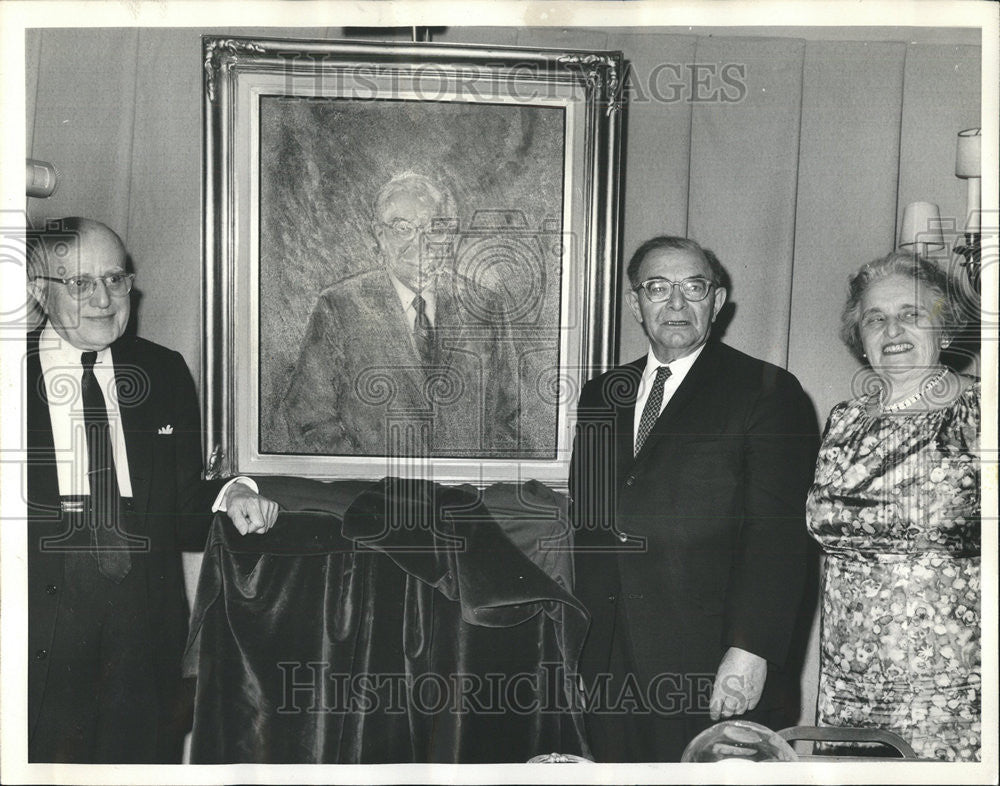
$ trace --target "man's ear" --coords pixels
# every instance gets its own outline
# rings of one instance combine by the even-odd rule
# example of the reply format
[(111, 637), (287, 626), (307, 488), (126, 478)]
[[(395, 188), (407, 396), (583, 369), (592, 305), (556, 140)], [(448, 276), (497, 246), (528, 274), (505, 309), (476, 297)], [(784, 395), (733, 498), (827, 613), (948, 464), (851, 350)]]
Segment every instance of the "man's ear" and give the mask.
[(639, 324), (643, 323), (642, 315), (639, 303), (639, 297), (637, 292), (630, 288), (626, 293), (626, 301), (634, 317)]
[(722, 287), (716, 287), (714, 295), (714, 306), (712, 318), (713, 323), (720, 312), (726, 301), (727, 297), (727, 290)]
[(376, 219), (372, 219), (371, 226), (372, 234), (375, 240), (375, 253), (378, 255), (383, 255), (383, 250), (385, 247), (385, 227)]

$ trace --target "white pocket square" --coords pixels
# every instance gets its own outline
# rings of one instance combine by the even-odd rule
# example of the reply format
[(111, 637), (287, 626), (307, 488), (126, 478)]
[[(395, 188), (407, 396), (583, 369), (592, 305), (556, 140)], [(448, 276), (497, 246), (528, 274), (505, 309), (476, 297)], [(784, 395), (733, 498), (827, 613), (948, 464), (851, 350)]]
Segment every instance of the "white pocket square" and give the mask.
[(173, 434), (173, 429), (172, 425), (166, 425), (159, 428), (157, 433), (161, 435), (169, 435)]

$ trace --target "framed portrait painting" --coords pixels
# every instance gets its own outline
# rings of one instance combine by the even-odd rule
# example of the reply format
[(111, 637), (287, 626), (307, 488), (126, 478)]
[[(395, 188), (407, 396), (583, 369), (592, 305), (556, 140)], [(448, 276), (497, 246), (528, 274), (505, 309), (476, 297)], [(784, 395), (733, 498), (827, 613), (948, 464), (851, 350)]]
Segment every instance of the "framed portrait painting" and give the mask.
[(617, 226), (621, 53), (420, 44), (405, 45), (205, 37), (204, 323), (204, 409), (211, 473), (285, 474), (319, 478), (372, 478), (397, 475), (482, 485), (499, 480), (539, 480), (558, 486), (565, 484), (573, 435), (573, 408), (581, 384), (613, 361), (617, 305)]

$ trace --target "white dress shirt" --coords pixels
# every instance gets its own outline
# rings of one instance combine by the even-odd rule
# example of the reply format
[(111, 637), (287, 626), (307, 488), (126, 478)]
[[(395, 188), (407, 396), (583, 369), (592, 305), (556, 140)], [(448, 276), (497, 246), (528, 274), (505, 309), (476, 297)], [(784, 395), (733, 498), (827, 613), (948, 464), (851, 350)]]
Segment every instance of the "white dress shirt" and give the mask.
[[(50, 324), (46, 323), (39, 337), (39, 359), (43, 376), (53, 437), (58, 485), (60, 496), (89, 495), (88, 458), (82, 396), (82, 352), (60, 336)], [(97, 352), (94, 373), (105, 400), (116, 473), (120, 493), (123, 498), (133, 497), (126, 444), (122, 426), (115, 380), (113, 354), (110, 347)], [(257, 485), (251, 478), (237, 477), (225, 484), (214, 501), (212, 511), (225, 511), (225, 493), (232, 483), (241, 482), (257, 492)]]
[[(39, 336), (39, 358), (47, 396), (55, 453), (57, 475), (60, 495), (89, 495), (88, 458), (82, 395), (82, 351), (64, 340), (48, 322)], [(94, 367), (94, 373), (105, 400), (114, 460), (119, 489), (122, 497), (132, 497), (132, 491), (125, 440), (121, 422), (111, 348), (98, 351)]]
[[(413, 300), (417, 295), (390, 272), (389, 277), (400, 300), (407, 323), (410, 342), (415, 352), (418, 351), (414, 334), (416, 315), (416, 310), (413, 305)], [(435, 289), (432, 282), (420, 293), (425, 302), (425, 313), (433, 327), (436, 323), (436, 300)]]
[(680, 385), (703, 350), (704, 344), (693, 352), (670, 363), (666, 364), (661, 363), (656, 357), (651, 346), (648, 352), (646, 365), (638, 388), (633, 427), (633, 448), (635, 444), (642, 415), (659, 367), (665, 365), (670, 369), (671, 375), (665, 380), (663, 395), (658, 415), (662, 413), (667, 404)]

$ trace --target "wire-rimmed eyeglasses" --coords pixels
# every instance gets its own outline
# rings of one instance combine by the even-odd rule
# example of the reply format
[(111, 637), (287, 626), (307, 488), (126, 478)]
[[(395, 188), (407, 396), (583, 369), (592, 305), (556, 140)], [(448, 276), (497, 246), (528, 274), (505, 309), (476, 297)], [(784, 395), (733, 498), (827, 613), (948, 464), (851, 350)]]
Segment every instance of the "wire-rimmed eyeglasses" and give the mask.
[(644, 281), (634, 288), (635, 291), (644, 290), (647, 297), (651, 302), (663, 302), (672, 296), (674, 286), (679, 287), (682, 295), (686, 301), (696, 302), (704, 300), (715, 283), (708, 279), (701, 277), (691, 277), (677, 282), (661, 277), (654, 277)]
[(114, 272), (103, 276), (95, 277), (87, 275), (74, 276), (65, 278), (39, 275), (34, 278), (63, 284), (72, 298), (79, 300), (87, 299), (95, 293), (98, 280), (103, 283), (110, 296), (121, 297), (127, 295), (132, 289), (135, 273)]

